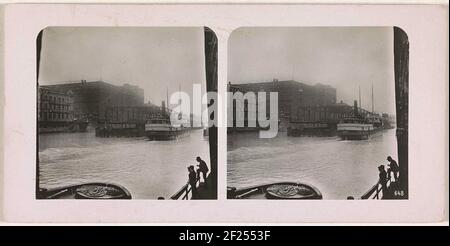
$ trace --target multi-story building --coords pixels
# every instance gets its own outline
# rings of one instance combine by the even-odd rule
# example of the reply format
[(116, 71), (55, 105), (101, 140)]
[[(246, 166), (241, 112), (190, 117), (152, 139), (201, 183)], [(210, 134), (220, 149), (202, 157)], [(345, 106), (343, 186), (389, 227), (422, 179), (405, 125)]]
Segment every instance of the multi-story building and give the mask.
[[(330, 86), (321, 84), (309, 85), (292, 80), (286, 81), (279, 81), (275, 79), (271, 82), (252, 83), (240, 84), (233, 84), (229, 83), (228, 91), (233, 92), (240, 91), (244, 93), (247, 92), (266, 92), (266, 98), (267, 112), (269, 112), (270, 99), (269, 92), (278, 92), (278, 113), (281, 120), (288, 121), (297, 116), (298, 112), (305, 107), (323, 107), (336, 104), (336, 89)], [(252, 110), (246, 104), (245, 106), (245, 111)]]
[(61, 127), (65, 126), (73, 121), (73, 96), (71, 92), (63, 93), (65, 92), (56, 91), (45, 88), (39, 87), (38, 92), (38, 97), (37, 106), (38, 114), (37, 114), (39, 126), (40, 128), (53, 127)]
[(46, 89), (63, 93), (71, 93), (73, 96), (73, 117), (77, 120), (88, 120), (92, 123), (96, 124), (100, 120), (105, 120), (103, 118), (108, 108), (115, 107), (121, 107), (144, 106), (144, 90), (135, 85), (125, 84), (122, 86), (117, 86), (101, 81), (87, 82), (85, 79), (78, 83), (69, 83), (41, 86), (41, 87)]

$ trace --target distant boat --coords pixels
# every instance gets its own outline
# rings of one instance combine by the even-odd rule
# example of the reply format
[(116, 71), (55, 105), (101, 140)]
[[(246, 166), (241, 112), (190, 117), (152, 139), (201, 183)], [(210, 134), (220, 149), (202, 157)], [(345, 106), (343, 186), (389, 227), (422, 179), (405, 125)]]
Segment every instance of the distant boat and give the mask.
[(185, 136), (189, 134), (189, 128), (181, 126), (177, 127), (171, 125), (169, 119), (151, 119), (146, 121), (145, 128), (145, 133), (148, 139), (151, 140), (161, 141), (172, 140)]
[(320, 191), (315, 187), (309, 184), (304, 183), (286, 182), (280, 182), (276, 183), (273, 183), (254, 186), (245, 188), (237, 189), (233, 187), (227, 187), (227, 199), (270, 199), (297, 200), (318, 199), (322, 199), (322, 195)]
[(373, 124), (367, 123), (365, 119), (360, 118), (356, 117), (352, 117), (350, 118), (345, 118), (340, 121), (337, 125), (337, 132), (341, 139), (344, 140), (363, 140), (368, 139), (373, 132), (374, 132), (374, 128)]
[(38, 199), (131, 199), (132, 197), (129, 191), (124, 187), (116, 184), (104, 183), (84, 183), (86, 184), (73, 185), (50, 189), (40, 189), (38, 193)]

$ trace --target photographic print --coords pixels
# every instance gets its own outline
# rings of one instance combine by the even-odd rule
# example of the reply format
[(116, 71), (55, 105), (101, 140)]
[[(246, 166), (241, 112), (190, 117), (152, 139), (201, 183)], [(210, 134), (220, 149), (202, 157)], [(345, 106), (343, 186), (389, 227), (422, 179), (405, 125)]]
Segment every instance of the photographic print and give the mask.
[(349, 199), (408, 199), (408, 60), (409, 44), (407, 34), (398, 27), (242, 27), (232, 32), (229, 39), (228, 62), (227, 192), (228, 199)]
[(16, 223), (82, 223), (217, 224), (268, 225), (325, 223), (443, 223), (446, 213), (446, 162), (448, 154), (445, 148), (448, 108), (446, 104), (448, 95), (446, 18), (449, 10), (437, 5), (309, 5), (305, 4), (175, 5), (91, 5), (62, 4), (54, 5), (7, 5), (4, 10), (4, 129), (2, 219)]
[(217, 128), (208, 124), (210, 98), (205, 93), (217, 91), (217, 39), (213, 31), (206, 27), (46, 27), (37, 38), (37, 81), (38, 85), (37, 100), (37, 135), (36, 198), (44, 199), (217, 199)]

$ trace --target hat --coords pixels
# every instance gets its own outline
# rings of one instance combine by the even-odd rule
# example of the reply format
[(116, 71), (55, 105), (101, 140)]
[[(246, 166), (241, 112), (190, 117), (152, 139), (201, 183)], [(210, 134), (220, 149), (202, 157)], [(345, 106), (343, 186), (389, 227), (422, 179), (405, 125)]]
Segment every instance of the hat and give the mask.
[(384, 165), (380, 165), (379, 167), (378, 165), (378, 169), (384, 169)]

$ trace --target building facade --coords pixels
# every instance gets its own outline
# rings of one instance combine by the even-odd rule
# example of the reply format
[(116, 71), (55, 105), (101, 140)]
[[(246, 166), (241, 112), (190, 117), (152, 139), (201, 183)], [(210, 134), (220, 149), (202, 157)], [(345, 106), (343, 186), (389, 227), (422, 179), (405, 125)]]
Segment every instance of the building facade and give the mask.
[(70, 123), (74, 120), (73, 109), (73, 97), (72, 93), (68, 92), (66, 93), (58, 91), (51, 90), (47, 88), (40, 87), (38, 90), (37, 111), (38, 111), (37, 115), (39, 126), (40, 128), (55, 127), (61, 127), (65, 126)]
[[(322, 108), (337, 104), (336, 103), (336, 89), (330, 86), (321, 84), (309, 85), (292, 80), (288, 81), (279, 81), (275, 79), (271, 82), (252, 83), (240, 84), (228, 84), (228, 91), (233, 92), (255, 92), (266, 92), (266, 112), (268, 115), (270, 104), (269, 92), (278, 92), (278, 115), (281, 122), (288, 122), (299, 117), (300, 111), (303, 115), (304, 108)], [(246, 103), (244, 107), (245, 117), (245, 122), (249, 111), (253, 111), (258, 105), (249, 105)], [(236, 103), (243, 103), (241, 102), (233, 102), (233, 111), (235, 113)]]
[(73, 96), (73, 116), (74, 120), (87, 120), (92, 123), (96, 124), (99, 119), (103, 116), (108, 108), (115, 107), (119, 107), (144, 106), (144, 90), (135, 85), (125, 84), (122, 86), (117, 86), (101, 81), (88, 82), (84, 80), (78, 83), (68, 83), (42, 86), (40, 87), (45, 89), (55, 91), (66, 94), (70, 92)]

